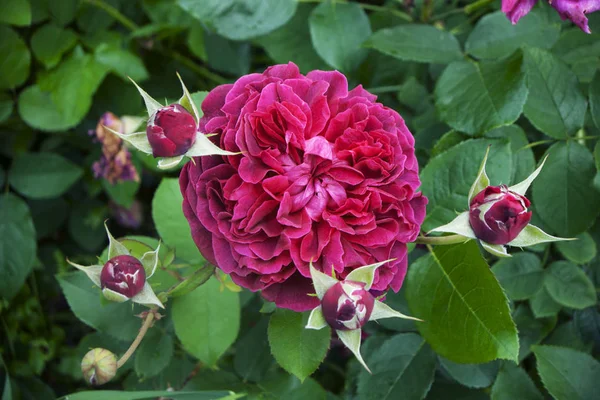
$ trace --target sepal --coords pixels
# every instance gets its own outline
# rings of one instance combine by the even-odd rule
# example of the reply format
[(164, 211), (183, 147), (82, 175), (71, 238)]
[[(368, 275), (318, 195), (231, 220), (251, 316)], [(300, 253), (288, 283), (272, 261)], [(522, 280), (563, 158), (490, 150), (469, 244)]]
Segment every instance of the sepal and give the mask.
[(149, 279), (154, 273), (158, 265), (159, 259), (160, 241), (157, 247), (154, 251), (144, 253), (140, 259), (145, 271), (146, 275), (146, 279)]
[(374, 307), (369, 320), (376, 320), (388, 318), (399, 318), (413, 320), (423, 322), (421, 319), (405, 315), (393, 309), (384, 303), (379, 301), (375, 301)]
[(528, 189), (531, 184), (541, 171), (548, 157), (548, 154), (542, 161), (539, 167), (523, 181), (519, 183), (509, 187), (509, 190), (524, 196)]
[(200, 115), (194, 102), (179, 73), (176, 73), (177, 76), (181, 84), (183, 93), (182, 97), (179, 99), (178, 104), (179, 104), (192, 114), (197, 124), (199, 123)]
[(468, 207), (470, 204), (472, 199), (475, 195), (483, 190), (491, 184), (485, 170), (490, 147), (488, 146), (484, 157), (479, 169), (477, 177), (470, 189), (468, 196)]
[(209, 136), (214, 136), (214, 134), (209, 135), (205, 135), (201, 132), (197, 132), (196, 139), (194, 143), (190, 149), (185, 153), (185, 156), (190, 157), (196, 157), (210, 155), (237, 155), (242, 153), (237, 153), (224, 150), (219, 147), (209, 140)]
[(147, 138), (146, 132), (122, 133), (116, 131), (104, 125), (105, 129), (106, 129), (134, 147), (138, 150), (146, 154), (152, 154), (152, 149), (150, 144)]
[(482, 241), (480, 241), (481, 244), (484, 249), (490, 253), (498, 257), (511, 257), (511, 255), (507, 253), (506, 247), (502, 245), (498, 245), (492, 244)]
[(173, 157), (169, 157), (159, 158), (158, 164), (158, 168), (163, 170), (170, 169), (175, 167), (180, 163), (184, 156), (183, 155), (181, 156)]
[(323, 314), (322, 310), (322, 306), (319, 306), (312, 310), (309, 316), (307, 324), (305, 328), (308, 329), (320, 330), (328, 325)]
[(146, 282), (142, 290), (136, 295), (131, 298), (131, 301), (141, 304), (149, 306), (151, 305), (155, 305), (161, 308), (165, 308), (163, 304), (158, 298), (152, 289), (149, 283)]
[(469, 217), (469, 211), (464, 212), (459, 214), (454, 220), (447, 224), (433, 229), (428, 233), (435, 232), (454, 233), (465, 237), (465, 241), (472, 239), (476, 239), (475, 234), (470, 224)]
[(80, 270), (84, 272), (97, 287), (101, 285), (100, 277), (103, 266), (101, 265), (83, 266), (72, 262), (67, 258), (67, 262), (71, 265)]
[(120, 303), (128, 300), (130, 299), (126, 296), (120, 293), (114, 291), (108, 288), (103, 288), (102, 291), (103, 296), (108, 300), (112, 302), (116, 302)]
[(322, 300), (326, 292), (333, 286), (338, 283), (338, 280), (317, 270), (312, 264), (312, 261), (309, 266), (311, 276), (317, 297)]
[(543, 243), (559, 241), (565, 241), (576, 240), (576, 238), (565, 238), (557, 237), (550, 235), (546, 233), (538, 227), (531, 224), (528, 224), (523, 230), (515, 239), (508, 243), (508, 245), (518, 247), (525, 247)]
[(369, 368), (363, 359), (360, 352), (361, 336), (361, 332), (360, 328), (355, 330), (341, 331), (340, 330), (336, 331), (339, 338), (349, 350), (353, 351), (352, 352), (358, 360), (367, 371), (372, 374), (371, 370)]
[(108, 228), (106, 220), (104, 224), (105, 225), (105, 229), (109, 240), (108, 259), (111, 259), (117, 256), (124, 255), (130, 255), (130, 253), (124, 245), (119, 242), (113, 237)]
[(360, 267), (352, 271), (346, 276), (345, 280), (364, 283), (365, 285), (364, 290), (370, 290), (374, 280), (375, 276), (375, 271), (381, 266), (387, 263), (396, 260), (394, 259), (389, 259), (384, 261)]
[(138, 85), (134, 80), (130, 78), (131, 81), (135, 86), (139, 92), (143, 99), (149, 116), (150, 117), (156, 113), (159, 109), (163, 107), (160, 103), (153, 98)]

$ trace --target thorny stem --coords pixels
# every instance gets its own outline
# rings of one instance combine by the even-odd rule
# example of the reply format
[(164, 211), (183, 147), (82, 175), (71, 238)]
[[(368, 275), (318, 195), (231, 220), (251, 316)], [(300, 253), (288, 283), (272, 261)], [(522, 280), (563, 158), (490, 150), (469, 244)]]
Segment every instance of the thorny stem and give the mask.
[(432, 237), (422, 236), (418, 236), (414, 243), (418, 244), (435, 245), (447, 245), (463, 243), (469, 239), (461, 235), (450, 235), (448, 236)]
[(123, 366), (133, 354), (141, 342), (151, 325), (154, 319), (156, 310), (150, 310), (147, 315), (145, 320), (137, 336), (125, 354), (118, 360), (117, 365), (117, 369)]

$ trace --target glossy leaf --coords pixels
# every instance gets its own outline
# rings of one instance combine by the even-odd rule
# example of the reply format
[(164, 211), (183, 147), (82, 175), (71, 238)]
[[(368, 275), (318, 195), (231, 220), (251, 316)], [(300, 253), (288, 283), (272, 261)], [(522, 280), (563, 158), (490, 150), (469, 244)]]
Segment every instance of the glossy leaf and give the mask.
[(13, 89), (24, 83), (29, 75), (31, 56), (26, 44), (16, 32), (7, 26), (0, 25), (0, 54), (3, 54), (3, 59), (0, 65), (0, 89)]
[(530, 298), (536, 294), (541, 288), (544, 275), (540, 260), (535, 254), (527, 252), (515, 253), (511, 258), (506, 258), (499, 261), (491, 268), (500, 284), (511, 300), (525, 300)]
[(564, 306), (572, 308), (581, 309), (595, 305), (597, 301), (597, 295), (593, 283), (587, 276), (579, 266), (566, 261), (558, 261), (551, 264), (546, 271), (544, 280), (544, 284), (551, 297), (558, 303)]
[(474, 241), (462, 244), (435, 248), (432, 254), (418, 259), (410, 268), (407, 279), (407, 299), (413, 315), (425, 321), (416, 323), (420, 332), (437, 353), (455, 362), (466, 363), (483, 363), (499, 358), (516, 360), (519, 347), (516, 328), (510, 316), (506, 296), (479, 251)]

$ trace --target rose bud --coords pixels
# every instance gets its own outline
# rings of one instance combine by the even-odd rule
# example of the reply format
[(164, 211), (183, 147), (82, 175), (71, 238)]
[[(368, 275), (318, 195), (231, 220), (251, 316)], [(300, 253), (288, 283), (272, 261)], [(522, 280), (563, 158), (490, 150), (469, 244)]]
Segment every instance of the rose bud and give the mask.
[(142, 263), (134, 257), (127, 255), (121, 255), (112, 258), (103, 267), (100, 275), (101, 289), (107, 289), (120, 294), (128, 298), (132, 297), (139, 293), (143, 288), (146, 280), (146, 274)]
[(108, 350), (101, 348), (94, 348), (87, 353), (82, 360), (81, 367), (84, 378), (90, 385), (101, 385), (110, 381), (115, 376), (117, 369), (117, 359), (115, 355)]
[(147, 137), (152, 149), (154, 157), (174, 157), (183, 155), (191, 148), (195, 141), (197, 130), (197, 125), (193, 116), (182, 106), (178, 104), (172, 104), (158, 110), (149, 120), (146, 131)]
[(517, 193), (510, 191), (505, 185), (501, 186), (489, 186), (475, 196), (472, 200), (470, 205), (469, 218), (471, 226), (478, 239), (491, 244), (497, 244), (502, 245), (511, 242), (528, 224), (533, 213), (526, 211), (531, 202), (525, 197)]
[(374, 306), (375, 299), (368, 291), (364, 289), (365, 284), (360, 282), (346, 281), (342, 281), (337, 283), (327, 290), (322, 300), (322, 310), (325, 320), (333, 329), (340, 330), (353, 330), (361, 328), (369, 319)]

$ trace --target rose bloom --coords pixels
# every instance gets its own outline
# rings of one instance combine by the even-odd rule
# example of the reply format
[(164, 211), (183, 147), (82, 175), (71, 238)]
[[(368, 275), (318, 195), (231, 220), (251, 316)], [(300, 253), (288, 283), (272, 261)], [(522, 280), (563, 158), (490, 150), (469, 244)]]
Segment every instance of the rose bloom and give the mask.
[(202, 104), (204, 115), (200, 122), (200, 130), (205, 133), (217, 133), (213, 140), (222, 148), (242, 155), (201, 157), (185, 165), (180, 176), (184, 213), (190, 224), (194, 241), (206, 259), (230, 275), (234, 282), (253, 291), (261, 290), (264, 297), (282, 307), (302, 312), (320, 304), (310, 281), (309, 262), (322, 271), (342, 279), (355, 268), (392, 258), (396, 259), (377, 270), (372, 289), (376, 292), (400, 289), (407, 269), (407, 243), (415, 240), (425, 215), (426, 198), (416, 191), (420, 184), (413, 137), (398, 113), (376, 102), (376, 97), (359, 86), (349, 92), (346, 77), (338, 72), (313, 71), (304, 76), (293, 63), (269, 67), (265, 72), (243, 76), (234, 83), (220, 86), (211, 91)]

